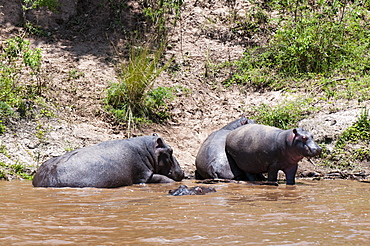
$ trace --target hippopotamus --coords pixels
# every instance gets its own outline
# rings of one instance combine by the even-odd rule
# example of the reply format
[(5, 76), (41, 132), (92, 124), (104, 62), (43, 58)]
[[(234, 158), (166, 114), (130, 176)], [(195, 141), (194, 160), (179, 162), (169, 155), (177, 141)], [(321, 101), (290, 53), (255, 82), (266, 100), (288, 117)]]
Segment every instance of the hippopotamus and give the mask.
[(196, 178), (201, 179), (244, 179), (244, 172), (239, 169), (235, 164), (233, 160), (228, 157), (225, 151), (225, 143), (227, 134), (233, 130), (246, 124), (250, 124), (255, 123), (254, 121), (246, 118), (243, 114), (242, 117), (230, 123), (218, 130), (210, 134), (201, 146), (197, 154), (195, 162), (196, 166)]
[(209, 187), (199, 186), (193, 187), (189, 189), (186, 185), (180, 185), (180, 186), (178, 189), (172, 190), (169, 191), (169, 194), (174, 196), (193, 195), (204, 195), (207, 193), (216, 192), (216, 191), (213, 187)]
[(32, 183), (36, 187), (84, 187), (113, 188), (140, 183), (167, 183), (183, 180), (184, 174), (173, 154), (173, 150), (156, 133), (151, 136), (144, 136), (121, 140), (116, 140), (106, 141), (92, 146), (86, 147), (69, 152), (61, 156), (52, 158), (43, 163), (38, 169)]
[[(298, 162), (305, 157), (311, 157), (319, 155), (322, 150), (314, 141), (312, 134), (300, 128), (285, 130), (269, 126), (257, 124), (248, 124), (231, 131), (226, 138), (226, 150), (239, 168), (244, 171), (247, 175), (268, 172), (268, 182), (277, 182), (278, 171), (281, 170), (286, 174), (286, 185), (295, 185), (295, 176), (298, 166)], [(252, 175), (249, 179), (253, 179)]]

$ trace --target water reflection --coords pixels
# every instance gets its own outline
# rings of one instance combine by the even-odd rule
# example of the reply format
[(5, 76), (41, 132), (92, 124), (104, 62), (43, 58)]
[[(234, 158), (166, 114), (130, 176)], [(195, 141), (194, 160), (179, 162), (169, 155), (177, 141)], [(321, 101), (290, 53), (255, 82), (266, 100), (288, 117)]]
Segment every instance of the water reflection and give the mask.
[[(116, 189), (72, 188), (33, 188), (29, 181), (0, 182), (0, 245), (58, 245), (71, 244), (94, 245), (201, 245), (205, 244), (210, 245), (334, 245), (365, 245), (370, 238), (370, 185), (366, 183), (338, 180), (340, 181), (303, 181), (294, 186), (254, 186), (228, 183), (212, 184), (218, 192), (201, 196), (186, 196), (176, 197), (168, 195), (168, 191), (179, 187), (180, 183), (166, 184), (138, 185)], [(190, 181), (181, 182), (190, 187), (198, 185)]]

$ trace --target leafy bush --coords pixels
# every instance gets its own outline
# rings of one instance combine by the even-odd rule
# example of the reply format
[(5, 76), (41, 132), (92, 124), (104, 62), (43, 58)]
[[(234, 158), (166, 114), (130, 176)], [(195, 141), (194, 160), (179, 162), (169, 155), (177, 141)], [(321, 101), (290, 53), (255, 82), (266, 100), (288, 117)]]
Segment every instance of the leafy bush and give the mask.
[[(238, 71), (231, 81), (236, 83), (248, 84), (259, 87), (270, 86), (276, 88), (292, 86), (292, 78), (310, 79), (319, 77), (341, 76), (368, 76), (370, 69), (370, 57), (369, 53), (370, 43), (370, 25), (369, 27), (370, 13), (365, 1), (338, 1), (306, 0), (294, 1), (290, 0), (280, 1), (274, 0), (267, 3), (271, 10), (277, 12), (278, 18), (274, 19), (277, 30), (268, 45), (247, 48), (245, 57), (236, 64)], [(305, 86), (305, 80), (299, 79), (293, 85), (299, 87)], [(348, 79), (341, 82), (348, 82)]]
[(295, 127), (299, 121), (303, 119), (317, 109), (310, 105), (310, 100), (306, 99), (300, 99), (295, 101), (287, 101), (278, 105), (274, 107), (270, 107), (268, 104), (263, 104), (258, 107), (254, 107), (252, 110), (257, 114), (254, 118), (258, 123), (277, 127), (283, 129), (287, 129)]
[(48, 36), (51, 34), (44, 30), (36, 24), (32, 23), (28, 20), (26, 19), (27, 15), (26, 13), (31, 10), (40, 8), (41, 7), (45, 7), (49, 9), (50, 11), (54, 12), (58, 12), (59, 10), (60, 4), (58, 0), (23, 0), (22, 3), (23, 17), (23, 21), (24, 27), (27, 32), (41, 37), (44, 36)]
[(292, 4), (291, 14), (291, 18), (287, 20), (277, 32), (271, 45), (272, 47), (271, 60), (275, 62), (277, 70), (288, 74), (313, 73), (330, 73), (331, 70), (341, 67), (345, 64), (350, 64), (352, 60), (364, 62), (370, 65), (369, 55), (364, 57), (364, 51), (368, 50), (370, 41), (369, 30), (367, 26), (368, 18), (368, 12), (357, 0), (355, 4), (344, 3), (341, 1), (333, 1), (329, 2), (319, 1), (312, 1), (317, 3), (312, 5), (311, 1), (302, 1), (304, 6), (296, 1), (297, 5)]
[[(5, 121), (3, 120), (13, 114), (17, 110), (21, 112), (27, 109), (30, 104), (28, 101), (37, 97), (40, 96), (43, 88), (43, 81), (40, 75), (41, 63), (42, 59), (41, 50), (37, 48), (35, 49), (30, 48), (30, 43), (21, 37), (15, 37), (6, 40), (1, 49), (0, 62), (0, 120)], [(4, 125), (0, 128), (4, 131)]]

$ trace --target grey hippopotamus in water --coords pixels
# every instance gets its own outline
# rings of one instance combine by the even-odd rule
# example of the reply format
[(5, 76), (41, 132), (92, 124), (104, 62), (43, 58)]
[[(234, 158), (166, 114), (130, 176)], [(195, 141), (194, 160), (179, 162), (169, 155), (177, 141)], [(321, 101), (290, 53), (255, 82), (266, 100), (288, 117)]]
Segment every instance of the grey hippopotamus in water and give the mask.
[(195, 162), (196, 166), (196, 178), (201, 179), (246, 179), (242, 176), (245, 176), (244, 172), (239, 169), (235, 164), (233, 160), (228, 157), (225, 151), (225, 146), (226, 136), (233, 130), (246, 124), (251, 124), (255, 121), (247, 119), (244, 115), (239, 119), (234, 121), (221, 128), (221, 129), (214, 132), (209, 135), (200, 148), (197, 154)]
[(207, 193), (217, 192), (216, 191), (213, 187), (207, 187), (199, 186), (193, 187), (189, 189), (186, 185), (182, 185), (177, 189), (168, 191), (170, 192), (168, 193), (174, 196), (193, 195), (204, 195)]
[(295, 185), (295, 176), (299, 161), (304, 157), (312, 157), (320, 154), (322, 150), (314, 141), (311, 133), (299, 128), (288, 130), (282, 130), (278, 128), (256, 124), (251, 124), (240, 127), (229, 133), (226, 139), (226, 150), (236, 163), (239, 168), (249, 174), (268, 172), (268, 181), (276, 182), (278, 171), (281, 170), (286, 174), (286, 185)]
[(144, 136), (128, 139), (107, 141), (91, 146), (75, 150), (58, 157), (55, 157), (45, 162), (39, 167), (33, 180), (34, 187), (89, 187), (112, 188), (130, 185), (140, 183), (165, 183), (183, 180), (184, 174), (174, 156), (171, 148), (156, 133), (151, 136)]

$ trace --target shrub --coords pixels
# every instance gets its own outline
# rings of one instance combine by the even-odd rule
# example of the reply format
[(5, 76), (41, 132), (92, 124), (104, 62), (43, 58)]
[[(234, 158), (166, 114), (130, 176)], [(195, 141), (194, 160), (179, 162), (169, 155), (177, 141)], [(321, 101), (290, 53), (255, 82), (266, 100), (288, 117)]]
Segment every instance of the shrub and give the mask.
[(301, 99), (293, 101), (287, 101), (276, 106), (272, 107), (266, 104), (263, 104), (258, 107), (253, 108), (256, 115), (254, 118), (258, 123), (277, 127), (283, 129), (288, 129), (296, 126), (298, 122), (306, 117), (314, 111), (318, 109), (310, 105), (311, 100), (307, 99)]
[[(238, 71), (231, 81), (256, 86), (271, 86), (275, 88), (292, 86), (292, 78), (315, 79), (319, 74), (322, 78), (341, 75), (346, 76), (368, 76), (370, 69), (370, 57), (369, 53), (370, 43), (370, 31), (369, 27), (370, 13), (365, 1), (335, 1), (307, 0), (293, 1), (289, 0), (281, 1), (268, 1), (269, 8), (278, 13), (275, 20), (277, 30), (267, 46), (248, 47), (244, 58), (236, 64)], [(293, 85), (301, 88), (305, 85), (305, 80), (300, 80)]]
[[(44, 84), (40, 74), (41, 64), (42, 58), (40, 49), (34, 49), (30, 48), (30, 43), (19, 36), (6, 40), (1, 49), (0, 62), (0, 120), (4, 121), (4, 119), (14, 114), (15, 111), (23, 112), (28, 109), (31, 104), (29, 101), (36, 98), (41, 95)], [(2, 125), (1, 129), (4, 130), (4, 126)]]
[(368, 17), (368, 11), (361, 6), (357, 0), (355, 4), (344, 3), (340, 1), (331, 1), (333, 2), (316, 1), (316, 5), (308, 1), (302, 1), (303, 4), (296, 1), (297, 5), (292, 4), (291, 17), (278, 30), (271, 44), (272, 49), (271, 58), (276, 64), (277, 70), (287, 74), (314, 73), (330, 73), (331, 70), (341, 67), (345, 64), (350, 64), (353, 60), (365, 62), (369, 65), (369, 58), (366, 54), (364, 61), (364, 53), (369, 47), (369, 28), (367, 27)]

